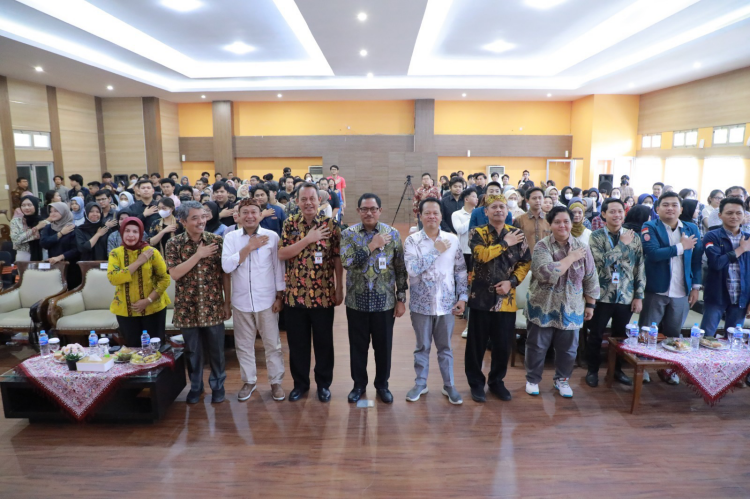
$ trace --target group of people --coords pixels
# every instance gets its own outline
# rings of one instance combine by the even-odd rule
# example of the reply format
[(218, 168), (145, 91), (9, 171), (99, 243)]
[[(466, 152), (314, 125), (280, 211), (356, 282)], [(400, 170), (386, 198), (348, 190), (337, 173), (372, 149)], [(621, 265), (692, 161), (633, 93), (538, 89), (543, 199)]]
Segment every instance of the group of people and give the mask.
[[(564, 397), (573, 397), (570, 382), (581, 328), (587, 328), (587, 385), (597, 387), (602, 337), (610, 321), (613, 336), (625, 337), (625, 327), (636, 313), (641, 325), (658, 324), (664, 335), (677, 337), (703, 286), (705, 309), (701, 327), (713, 336), (722, 317), (732, 326), (750, 312), (750, 238), (746, 190), (740, 186), (710, 193), (707, 206), (701, 206), (690, 188), (679, 192), (659, 184), (635, 206), (627, 175), (619, 187), (577, 188), (536, 187), (526, 170), (515, 188), (507, 175), (472, 174), (467, 182), (459, 171), (436, 187), (426, 172), (413, 198), (419, 228), (402, 241), (397, 229), (380, 222), (381, 200), (374, 192), (361, 195), (355, 207), (361, 221), (348, 227), (338, 222), (346, 205), (346, 183), (334, 164), (327, 179), (298, 178), (285, 171), (278, 184), (270, 174), (245, 181), (218, 173), (212, 185), (207, 172), (191, 187), (187, 179), (131, 176), (130, 186), (114, 184), (109, 174), (83, 188), (81, 176), (71, 175), (71, 189), (59, 188), (43, 207), (28, 191), (28, 180), (20, 179), (11, 199), (18, 213), (10, 227), (20, 258), (70, 262), (68, 282), (75, 286), (76, 260), (108, 260), (108, 278), (117, 289), (111, 306), (126, 344), (138, 346), (141, 330), (164, 337), (169, 281), (175, 280), (174, 326), (182, 331), (191, 385), (187, 401), (196, 404), (203, 393), (203, 358), (208, 356), (213, 403), (225, 400), (224, 322), (232, 316), (243, 385), (237, 398), (247, 401), (258, 386), (254, 346), (257, 334), (263, 341), (272, 396), (276, 401), (287, 398), (281, 384), (285, 371), (279, 332), (279, 314), (283, 315), (289, 350), (289, 368), (295, 384), (288, 400), (299, 400), (310, 388), (311, 349), (315, 354), (314, 377), (319, 401), (330, 401), (334, 362), (333, 322), (335, 306), (346, 304), (352, 384), (348, 402), (356, 402), (366, 392), (368, 351), (372, 341), (376, 367), (374, 387), (381, 402), (393, 402), (389, 386), (394, 321), (405, 314), (408, 290), (410, 316), (415, 335), (415, 383), (405, 398), (414, 403), (427, 391), (430, 351), (434, 342), (443, 386), (441, 391), (453, 405), (463, 403), (454, 379), (451, 337), (456, 316), (466, 318), (465, 372), (474, 401), (485, 402), (485, 386), (502, 401), (512, 399), (504, 383), (518, 311), (517, 287), (527, 278), (526, 393), (538, 395), (547, 349), (555, 347), (554, 387)], [(486, 348), (492, 347), (488, 377), (481, 371)], [(615, 379), (624, 384), (633, 383), (617, 365)], [(675, 373), (659, 372), (667, 383), (678, 383)]]

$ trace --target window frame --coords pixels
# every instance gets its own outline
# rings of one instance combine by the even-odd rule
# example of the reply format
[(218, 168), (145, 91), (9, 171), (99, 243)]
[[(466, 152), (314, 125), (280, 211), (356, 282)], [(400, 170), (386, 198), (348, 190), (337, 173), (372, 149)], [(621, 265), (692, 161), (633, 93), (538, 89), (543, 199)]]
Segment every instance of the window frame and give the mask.
[[(27, 130), (19, 130), (13, 129), (14, 143), (14, 148), (24, 150), (52, 150), (51, 139), (51, 133), (47, 132)], [(28, 136), (31, 146), (20, 146), (16, 144), (16, 134), (24, 135)], [(50, 147), (38, 147), (34, 145), (34, 136), (45, 136)]]
[[(746, 131), (746, 124), (742, 123), (743, 124), (739, 124), (720, 126), (714, 127), (712, 133), (712, 146), (721, 147), (732, 147), (744, 145), (744, 138)], [(738, 142), (730, 142), (731, 132), (733, 129), (742, 129), (742, 139)], [(726, 130), (727, 134), (726, 142), (720, 143), (716, 142), (716, 132), (722, 130)]]
[[(662, 133), (656, 133), (654, 134), (643, 134), (641, 141), (641, 149), (660, 149), (661, 145)], [(658, 137), (659, 145), (653, 145), (654, 137)], [(648, 138), (649, 140), (649, 145), (647, 146), (644, 145), (644, 140)]]
[[(673, 140), (672, 147), (673, 149), (696, 148), (698, 147), (698, 129), (687, 129), (685, 130), (679, 130), (673, 132)], [(696, 134), (695, 135), (695, 144), (688, 144), (688, 134), (692, 133)], [(676, 141), (679, 134), (683, 136), (683, 141), (682, 145), (677, 145)]]

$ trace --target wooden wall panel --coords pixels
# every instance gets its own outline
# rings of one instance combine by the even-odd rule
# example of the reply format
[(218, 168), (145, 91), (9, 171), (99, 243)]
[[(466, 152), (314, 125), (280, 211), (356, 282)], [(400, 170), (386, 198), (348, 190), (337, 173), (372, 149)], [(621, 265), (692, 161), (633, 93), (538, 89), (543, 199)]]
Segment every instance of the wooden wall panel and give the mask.
[(141, 174), (146, 172), (146, 154), (142, 98), (103, 98), (102, 105), (107, 164), (108, 172), (115, 174)]
[(563, 158), (566, 151), (572, 151), (573, 135), (435, 135), (435, 150), (438, 156), (467, 156), (467, 151), (471, 151), (471, 156), (543, 157), (554, 157)]
[(55, 172), (66, 178), (73, 174), (81, 174), (86, 182), (101, 180), (101, 167), (100, 162), (95, 97), (62, 89), (57, 89), (57, 96), (63, 164), (62, 170), (56, 166)]
[(638, 134), (746, 123), (750, 122), (750, 67), (641, 95), (638, 128)]
[(174, 171), (181, 176), (182, 168), (180, 159), (179, 140), (178, 105), (167, 101), (161, 100), (160, 104), (161, 120), (161, 131), (163, 159), (163, 168), (166, 175)]
[(147, 173), (159, 173), (163, 178), (164, 174), (163, 162), (160, 99), (153, 97), (143, 97), (142, 101), (143, 111), (144, 130), (146, 157)]
[(178, 142), (179, 152), (180, 156), (185, 154), (185, 161), (190, 162), (199, 161), (197, 162), (209, 161), (213, 161), (213, 137), (179, 137)]
[(95, 97), (95, 106), (96, 122), (98, 141), (98, 146), (99, 160), (102, 173), (107, 172), (108, 171), (107, 164), (105, 135), (103, 113), (102, 98), (98, 97)]
[(321, 156), (336, 152), (413, 152), (413, 135), (390, 135), (364, 136), (287, 136), (261, 137), (239, 136), (234, 138), (235, 152), (236, 157), (300, 157)]
[(232, 101), (214, 101), (212, 109), (213, 125), (213, 160), (215, 165), (216, 171), (225, 173), (229, 171), (234, 171), (236, 167), (234, 160), (235, 156), (233, 147), (234, 125)]
[(8, 86), (8, 82), (5, 76), (0, 76), (0, 181), (0, 209), (6, 210), (10, 210), (9, 191), (3, 187), (8, 184), (8, 178), (14, 178), (16, 173), (16, 166), (15, 152)]
[(415, 101), (414, 149), (414, 152), (429, 152), (434, 151), (435, 107), (435, 99), (420, 99)]
[(63, 170), (64, 166), (60, 130), (60, 123), (58, 107), (57, 89), (52, 86), (46, 86), (50, 127), (50, 140), (53, 156), (53, 166), (56, 172)]
[(50, 125), (46, 86), (28, 82), (8, 79), (8, 90), (13, 128), (21, 130), (28, 130), (50, 132)]

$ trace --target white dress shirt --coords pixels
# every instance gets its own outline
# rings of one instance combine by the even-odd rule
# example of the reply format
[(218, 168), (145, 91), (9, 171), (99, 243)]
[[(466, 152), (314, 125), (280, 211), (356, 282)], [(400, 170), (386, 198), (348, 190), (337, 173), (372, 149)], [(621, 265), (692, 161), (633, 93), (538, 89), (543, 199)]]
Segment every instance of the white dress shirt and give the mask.
[(664, 224), (671, 246), (676, 246), (677, 251), (677, 255), (670, 259), (671, 277), (669, 289), (666, 293), (658, 293), (671, 298), (682, 298), (687, 296), (684, 269), (683, 255), (684, 249), (681, 241), (683, 225), (679, 219), (677, 225), (674, 230), (668, 225)]
[(471, 250), (469, 246), (469, 236), (470, 232), (469, 228), (471, 216), (471, 212), (467, 212), (464, 208), (459, 209), (452, 213), (452, 224), (458, 235), (461, 249), (464, 254), (472, 254)]
[(225, 234), (224, 239), (222, 257), (222, 267), (225, 272), (231, 274), (232, 290), (232, 306), (243, 312), (260, 312), (271, 308), (276, 298), (276, 292), (285, 290), (285, 264), (278, 259), (278, 250), (279, 236), (273, 231), (258, 227), (256, 235), (261, 236), (267, 236), (270, 240), (263, 246), (250, 252), (247, 258), (240, 265), (240, 250), (249, 243), (250, 237), (243, 228)]

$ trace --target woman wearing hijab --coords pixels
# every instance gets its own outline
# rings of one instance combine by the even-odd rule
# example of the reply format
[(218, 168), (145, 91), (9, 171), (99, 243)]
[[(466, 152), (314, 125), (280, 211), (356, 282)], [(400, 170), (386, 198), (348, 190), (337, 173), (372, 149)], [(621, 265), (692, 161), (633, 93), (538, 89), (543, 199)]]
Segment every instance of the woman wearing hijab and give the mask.
[(591, 220), (600, 214), (601, 208), (601, 197), (600, 193), (598, 189), (594, 187), (589, 189), (587, 196), (590, 199), (587, 203), (587, 219)]
[(160, 252), (143, 241), (144, 230), (142, 222), (136, 217), (127, 217), (119, 228), (122, 244), (110, 252), (108, 259), (108, 278), (111, 284), (116, 287), (114, 298), (109, 310), (116, 315), (120, 333), (126, 345), (132, 347), (139, 347), (142, 331), (147, 331), (152, 338), (157, 337), (164, 341), (165, 332), (166, 308), (170, 301), (166, 292), (170, 283), (170, 279), (165, 262)]
[(119, 229), (123, 224), (125, 219), (133, 216), (131, 212), (127, 209), (124, 209), (117, 212), (115, 219), (117, 220), (118, 225), (118, 229), (111, 232), (107, 238), (107, 254), (111, 253), (111, 251), (118, 247), (122, 244), (122, 241)]
[(210, 220), (206, 220), (205, 231), (218, 235), (223, 236), (227, 227), (221, 223), (219, 216), (219, 209), (217, 204), (212, 201), (206, 201), (203, 205), (207, 212), (207, 214), (211, 216)]
[(237, 195), (238, 199), (242, 199), (250, 197), (249, 196), (249, 185), (247, 184), (242, 184), (237, 191)]
[(107, 237), (110, 229), (117, 225), (116, 220), (110, 220), (105, 224), (102, 220), (102, 214), (101, 209), (96, 203), (92, 202), (86, 205), (85, 210), (85, 222), (76, 228), (75, 235), (81, 261), (94, 261), (107, 259)]
[(560, 195), (558, 189), (554, 186), (549, 186), (545, 191), (545, 197), (551, 197), (553, 206), (567, 206), (560, 202)]
[(183, 176), (181, 179), (180, 184), (181, 186), (185, 186), (190, 187), (190, 185), (189, 180), (187, 176)]
[(133, 195), (126, 191), (124, 191), (119, 194), (118, 211), (125, 210), (130, 210), (135, 201)]
[(643, 205), (648, 207), (651, 211), (650, 220), (654, 220), (658, 219), (658, 216), (654, 209), (654, 204), (655, 206), (656, 201), (655, 197), (651, 194), (641, 194), (638, 198), (638, 205)]
[(68, 289), (72, 289), (81, 284), (81, 272), (77, 264), (80, 255), (74, 232), (76, 228), (73, 221), (73, 215), (67, 204), (62, 202), (55, 202), (50, 205), (50, 214), (47, 220), (49, 224), (41, 230), (40, 239), (41, 248), (48, 250), (48, 261), (53, 264), (63, 261), (68, 262), (67, 273), (67, 279)]
[(640, 234), (644, 223), (648, 221), (652, 212), (647, 206), (641, 205), (636, 205), (629, 209), (624, 221), (623, 228), (634, 231), (638, 234)]
[(21, 199), (20, 214), (17, 218), (15, 215), (10, 224), (10, 233), (13, 247), (16, 251), (16, 261), (41, 261), (43, 257), (40, 242), (40, 232), (47, 224), (40, 214), (39, 203), (39, 199), (33, 196), (23, 196)]
[(683, 199), (682, 204), (682, 212), (679, 217), (680, 220), (684, 222), (690, 222), (695, 224), (700, 227), (702, 225), (699, 223), (700, 213), (700, 208), (698, 200), (694, 199)]
[(573, 214), (571, 234), (572, 236), (584, 244), (588, 246), (590, 236), (592, 231), (583, 224), (585, 210), (585, 206), (579, 202), (574, 202), (569, 208)]
[(85, 222), (84, 211), (85, 205), (84, 200), (81, 196), (77, 196), (72, 198), (70, 208), (73, 218), (73, 222), (75, 226), (80, 226)]
[(573, 196), (573, 191), (571, 187), (569, 186), (565, 186), (560, 192), (559, 201), (564, 205), (562, 206), (567, 206), (570, 201), (572, 200)]

